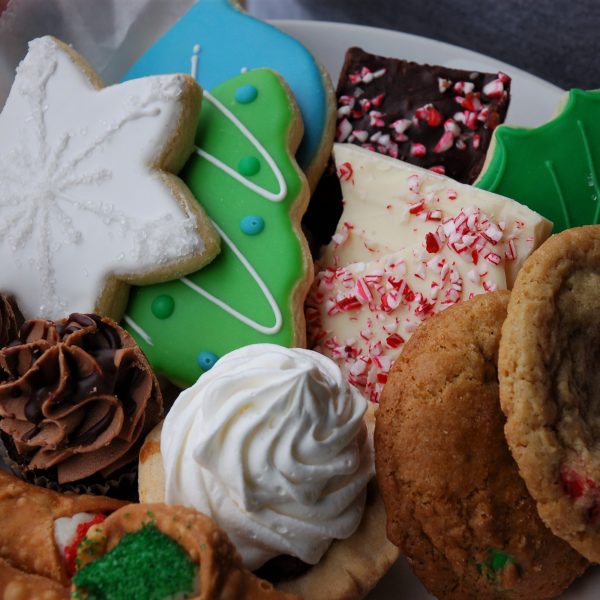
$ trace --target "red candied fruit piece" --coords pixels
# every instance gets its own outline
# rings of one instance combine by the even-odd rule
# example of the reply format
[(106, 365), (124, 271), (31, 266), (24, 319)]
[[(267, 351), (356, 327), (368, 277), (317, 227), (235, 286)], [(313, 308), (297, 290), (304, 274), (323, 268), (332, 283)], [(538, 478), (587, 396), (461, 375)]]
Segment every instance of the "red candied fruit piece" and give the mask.
[(79, 545), (83, 540), (89, 530), (92, 526), (103, 522), (107, 517), (103, 514), (97, 514), (89, 522), (82, 523), (77, 526), (75, 535), (72, 543), (65, 548), (65, 560), (67, 573), (70, 579), (75, 574), (76, 566), (77, 549)]
[(597, 523), (600, 518), (600, 490), (595, 481), (588, 477), (582, 475), (569, 467), (564, 466), (561, 470), (560, 477), (561, 486), (565, 494), (567, 494), (573, 503), (582, 498), (585, 507), (585, 517), (588, 522), (593, 523)]
[(564, 493), (568, 495), (573, 502), (579, 499), (589, 491), (597, 487), (594, 481), (580, 474), (569, 467), (563, 466), (560, 475), (561, 486)]

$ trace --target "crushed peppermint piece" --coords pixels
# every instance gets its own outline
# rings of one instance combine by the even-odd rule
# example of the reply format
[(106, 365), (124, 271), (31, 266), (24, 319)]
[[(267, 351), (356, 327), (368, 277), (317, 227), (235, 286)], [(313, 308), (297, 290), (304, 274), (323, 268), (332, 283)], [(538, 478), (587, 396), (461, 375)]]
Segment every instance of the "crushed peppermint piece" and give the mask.
[(339, 166), (337, 171), (339, 179), (343, 181), (347, 181), (351, 179), (353, 174), (353, 171), (351, 163), (347, 162)]
[(446, 91), (452, 86), (452, 82), (448, 79), (442, 77), (438, 77), (438, 88), (439, 92), (443, 94)]

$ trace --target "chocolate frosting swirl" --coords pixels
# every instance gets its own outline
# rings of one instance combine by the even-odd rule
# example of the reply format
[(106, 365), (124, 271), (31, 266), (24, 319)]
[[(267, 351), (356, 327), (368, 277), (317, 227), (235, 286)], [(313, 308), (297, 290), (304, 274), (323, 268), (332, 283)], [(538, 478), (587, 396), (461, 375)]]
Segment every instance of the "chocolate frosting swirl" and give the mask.
[(19, 327), (23, 320), (14, 302), (8, 297), (0, 294), (0, 348), (5, 346), (18, 337)]
[(8, 438), (9, 453), (23, 471), (54, 470), (59, 484), (77, 481), (98, 473), (105, 477), (137, 458), (139, 449), (146, 435), (162, 417), (162, 398), (158, 383), (144, 355), (129, 334), (111, 320), (94, 315), (73, 314), (61, 321), (29, 320), (22, 325), (19, 338), (0, 351), (0, 428), (4, 439)]

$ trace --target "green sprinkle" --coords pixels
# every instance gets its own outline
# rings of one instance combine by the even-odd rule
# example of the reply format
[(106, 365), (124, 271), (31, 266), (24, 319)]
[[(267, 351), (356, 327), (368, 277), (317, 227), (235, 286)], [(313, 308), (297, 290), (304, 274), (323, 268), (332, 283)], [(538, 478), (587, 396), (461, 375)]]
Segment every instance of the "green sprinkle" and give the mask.
[(197, 568), (183, 548), (171, 538), (160, 531), (151, 523), (136, 532), (125, 534), (117, 546), (98, 560), (90, 563), (74, 575), (73, 583), (77, 591), (89, 600), (127, 600), (133, 598), (143, 598), (147, 600), (162, 600), (177, 594), (181, 597), (194, 593)]

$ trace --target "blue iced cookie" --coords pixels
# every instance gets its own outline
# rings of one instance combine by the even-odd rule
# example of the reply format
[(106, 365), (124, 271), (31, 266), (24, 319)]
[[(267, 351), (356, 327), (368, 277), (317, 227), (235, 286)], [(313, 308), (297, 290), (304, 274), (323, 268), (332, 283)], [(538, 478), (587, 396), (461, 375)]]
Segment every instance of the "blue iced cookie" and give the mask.
[(249, 69), (268, 67), (279, 73), (290, 87), (298, 103), (305, 127), (304, 137), (298, 150), (297, 159), (313, 188), (318, 180), (328, 159), (335, 126), (335, 101), (334, 92), (328, 76), (305, 47), (294, 38), (272, 26), (243, 12), (234, 0), (198, 0), (186, 14), (136, 62), (126, 75), (125, 80), (149, 75), (179, 72), (192, 73), (203, 87), (209, 90)]

